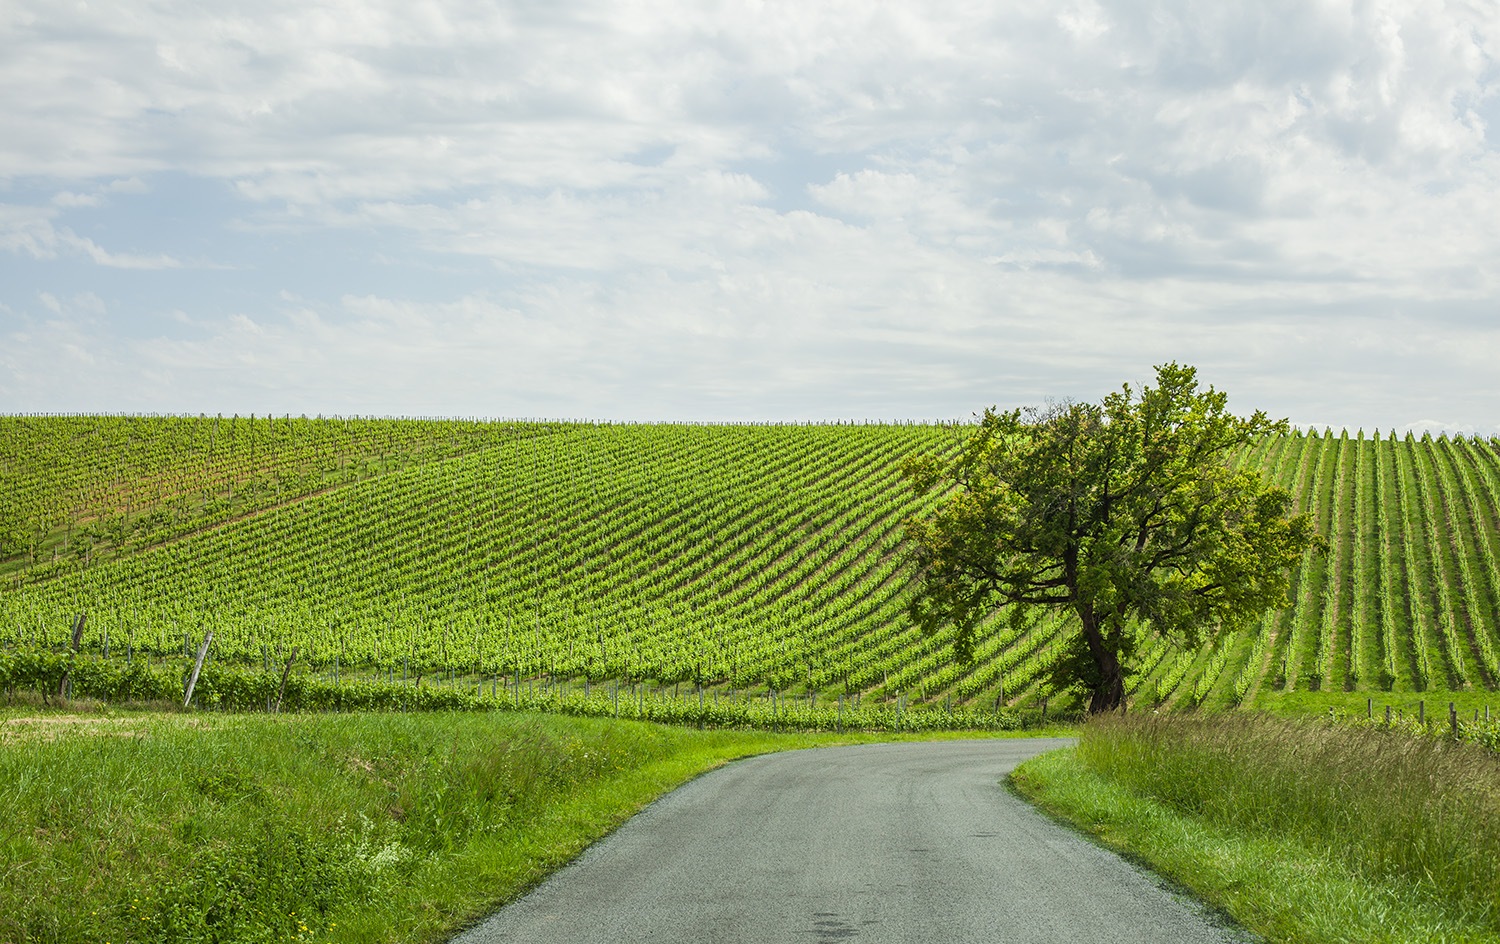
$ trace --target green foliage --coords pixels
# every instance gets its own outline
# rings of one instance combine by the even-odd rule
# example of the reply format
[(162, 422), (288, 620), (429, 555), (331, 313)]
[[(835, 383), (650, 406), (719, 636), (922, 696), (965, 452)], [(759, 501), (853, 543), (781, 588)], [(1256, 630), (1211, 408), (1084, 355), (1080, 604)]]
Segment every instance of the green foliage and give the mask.
[[(325, 676), (292, 673), (282, 690), (280, 674), (236, 666), (210, 665), (202, 671), (192, 697), (196, 707), (218, 711), (266, 711), (274, 707), (279, 694), (283, 711), (390, 712), (431, 711), (541, 711), (583, 717), (609, 717), (711, 728), (748, 727), (795, 731), (834, 731), (851, 730), (901, 732), (962, 730), (1017, 731), (1044, 720), (1038, 710), (896, 704), (829, 699), (820, 702), (770, 693), (758, 698), (730, 692), (728, 697), (675, 697), (670, 689), (649, 691), (644, 685), (612, 690), (603, 685), (586, 688), (556, 684), (526, 688), (502, 687), (500, 679), (470, 679), (442, 684), (403, 683), (371, 678), (334, 680)], [(153, 666), (141, 661), (76, 660), (59, 653), (22, 647), (0, 651), (0, 690), (38, 692), (49, 702), (68, 672), (70, 699), (125, 703), (181, 704), (190, 667), (184, 660)], [(1066, 713), (1052, 712), (1053, 722), (1069, 720)]]
[(902, 469), (920, 495), (941, 487), (947, 495), (930, 517), (912, 517), (906, 526), (923, 582), (910, 610), (927, 632), (952, 624), (958, 658), (973, 659), (976, 629), (993, 608), (1009, 607), (1013, 621), (1024, 621), (1032, 607), (1063, 608), (1076, 615), (1081, 629), (1058, 664), (1059, 686), (1079, 684), (1092, 691), (1091, 711), (1118, 707), (1124, 696), (1124, 679), (1145, 625), (1194, 649), (1216, 627), (1236, 627), (1267, 609), (1287, 603), (1288, 570), (1308, 547), (1322, 545), (1307, 515), (1288, 516), (1291, 500), (1286, 490), (1264, 484), (1258, 471), (1231, 464), (1238, 451), (1266, 435), (1286, 432), (1286, 421), (1271, 422), (1262, 412), (1244, 420), (1227, 413), (1225, 393), (1198, 390), (1195, 369), (1171, 364), (1158, 368), (1157, 385), (1134, 394), (1128, 385), (1099, 404), (1062, 404), (1043, 411), (987, 412), (958, 455), (911, 457)]
[[(902, 518), (922, 505), (900, 489), (896, 465), (907, 452), (941, 445), (946, 430), (930, 426), (663, 426), (568, 427), (547, 436), (521, 437), (453, 459), (364, 481), (85, 571), (0, 593), (0, 625), (46, 646), (52, 626), (81, 604), (91, 612), (88, 644), (99, 650), (105, 637), (158, 657), (183, 651), (183, 636), (213, 628), (220, 662), (262, 663), (265, 650), (287, 652), (294, 644), (323, 671), (334, 662), (399, 673), (546, 674), (566, 677), (851, 692), (928, 683), (934, 694), (957, 687), (978, 694), (995, 680), (950, 666), (938, 650), (911, 659), (912, 627), (901, 618), (907, 575), (892, 549)], [(1019, 640), (1028, 654), (1059, 628), (1050, 624)]]

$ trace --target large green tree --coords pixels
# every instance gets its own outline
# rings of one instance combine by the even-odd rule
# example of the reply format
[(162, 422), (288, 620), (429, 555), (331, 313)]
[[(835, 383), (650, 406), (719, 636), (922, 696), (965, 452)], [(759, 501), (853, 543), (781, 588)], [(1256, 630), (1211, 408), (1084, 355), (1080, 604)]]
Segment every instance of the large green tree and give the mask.
[(1173, 364), (1157, 367), (1156, 386), (1133, 391), (1128, 384), (1097, 404), (1072, 402), (1004, 413), (989, 409), (955, 455), (912, 457), (902, 470), (919, 494), (940, 490), (943, 495), (931, 515), (909, 518), (905, 529), (920, 577), (910, 614), (928, 633), (952, 625), (955, 655), (971, 662), (981, 621), (997, 609), (1008, 609), (1012, 625), (1024, 625), (1037, 607), (1070, 610), (1079, 623), (1054, 671), (1059, 683), (1091, 691), (1089, 711), (1122, 710), (1136, 646), (1150, 629), (1192, 647), (1271, 608), (1286, 605), (1290, 569), (1308, 548), (1327, 548), (1307, 515), (1290, 515), (1291, 496), (1234, 461), (1244, 447), (1262, 436), (1287, 432), (1287, 420), (1271, 421), (1262, 411), (1243, 419), (1228, 413), (1225, 393), (1198, 388), (1195, 368)]

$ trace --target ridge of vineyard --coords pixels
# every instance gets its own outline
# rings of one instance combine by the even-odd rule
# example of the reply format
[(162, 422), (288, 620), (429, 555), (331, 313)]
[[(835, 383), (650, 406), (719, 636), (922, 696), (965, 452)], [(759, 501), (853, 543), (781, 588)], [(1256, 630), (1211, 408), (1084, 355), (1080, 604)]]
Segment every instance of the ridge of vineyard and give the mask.
[[(0, 565), (0, 638), (13, 647), (61, 647), (77, 614), (86, 611), (85, 650), (180, 659), (210, 630), (218, 661), (258, 667), (295, 647), (312, 671), (395, 678), (427, 673), (671, 684), (991, 704), (1048, 696), (1046, 672), (1073, 624), (1055, 615), (1016, 629), (997, 619), (985, 627), (972, 665), (954, 663), (943, 634), (925, 638), (905, 617), (912, 576), (900, 548), (901, 521), (935, 502), (914, 496), (897, 471), (903, 456), (958, 447), (967, 429), (957, 424), (694, 425), (179, 417), (0, 417), (0, 483), (28, 534)], [(1284, 486), (1330, 540), (1328, 555), (1308, 554), (1293, 573), (1292, 604), (1193, 652), (1180, 652), (1144, 628), (1132, 689), (1137, 704), (1232, 704), (1280, 691), (1494, 689), (1500, 681), (1500, 453), (1494, 440), (1313, 433), (1263, 438), (1236, 458)]]
[(251, 416), (0, 415), (0, 580), (44, 579), (152, 546), (202, 528), (359, 479), (474, 451), (483, 445), (523, 436), (548, 434), (562, 424), (449, 420)]

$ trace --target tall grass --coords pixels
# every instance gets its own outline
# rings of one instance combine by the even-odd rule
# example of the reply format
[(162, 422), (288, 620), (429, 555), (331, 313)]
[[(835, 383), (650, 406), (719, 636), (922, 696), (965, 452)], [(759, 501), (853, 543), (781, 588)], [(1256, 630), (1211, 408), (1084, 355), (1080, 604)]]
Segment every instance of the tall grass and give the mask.
[(90, 715), (49, 714), (0, 720), (0, 943), (31, 944), (329, 941), (382, 943), (445, 940), (461, 925), (550, 871), (661, 791), (729, 757), (811, 742), (805, 738), (514, 713), (235, 716), (213, 715), (132, 716), (96, 712)]
[(1344, 862), (1358, 873), (1377, 879), (1402, 878), (1487, 926), (1500, 928), (1500, 759), (1478, 745), (1446, 741), (1382, 727), (1229, 712), (1221, 715), (1098, 717), (1081, 730), (1077, 755), (1089, 767), (1124, 786), (1215, 824), (1251, 834), (1290, 838)]

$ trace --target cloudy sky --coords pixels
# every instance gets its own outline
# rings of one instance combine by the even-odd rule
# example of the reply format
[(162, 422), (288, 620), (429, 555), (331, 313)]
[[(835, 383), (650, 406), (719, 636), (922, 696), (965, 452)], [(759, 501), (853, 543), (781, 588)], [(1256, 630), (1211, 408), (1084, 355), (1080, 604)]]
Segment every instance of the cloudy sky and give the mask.
[(1500, 6), (1492, 2), (1142, 2), (694, 2), (181, 0), (6, 0), (0, 21), (0, 411), (127, 411), (717, 419), (934, 418), (1066, 397), (1094, 399), (1170, 359), (1193, 364), (1244, 413), (1259, 407), (1303, 425), (1500, 431)]

